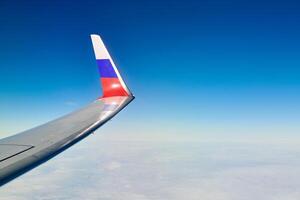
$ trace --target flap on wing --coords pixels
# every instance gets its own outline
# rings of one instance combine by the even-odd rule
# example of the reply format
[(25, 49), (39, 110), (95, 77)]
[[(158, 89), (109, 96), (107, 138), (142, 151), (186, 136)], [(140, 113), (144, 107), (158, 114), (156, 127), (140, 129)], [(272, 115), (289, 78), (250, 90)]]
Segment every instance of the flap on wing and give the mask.
[(33, 146), (23, 145), (6, 144), (0, 144), (0, 162), (1, 162), (10, 158), (12, 158), (12, 157), (22, 153), (32, 148), (33, 148)]

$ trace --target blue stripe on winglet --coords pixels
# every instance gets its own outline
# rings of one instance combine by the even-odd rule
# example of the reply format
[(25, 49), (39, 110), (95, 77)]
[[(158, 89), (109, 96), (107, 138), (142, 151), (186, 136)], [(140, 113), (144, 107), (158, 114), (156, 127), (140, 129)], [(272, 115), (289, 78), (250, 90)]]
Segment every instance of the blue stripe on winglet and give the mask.
[(97, 60), (98, 67), (100, 75), (103, 78), (117, 78), (117, 75), (109, 59), (101, 59)]

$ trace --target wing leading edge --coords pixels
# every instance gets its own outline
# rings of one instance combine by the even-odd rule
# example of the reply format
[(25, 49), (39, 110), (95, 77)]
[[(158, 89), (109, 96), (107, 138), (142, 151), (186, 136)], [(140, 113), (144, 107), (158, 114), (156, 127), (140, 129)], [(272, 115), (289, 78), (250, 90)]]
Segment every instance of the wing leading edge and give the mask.
[(45, 162), (87, 136), (93, 132), (114, 116), (132, 101), (134, 97), (124, 82), (114, 63), (102, 41), (98, 35), (91, 35), (92, 41), (100, 75), (100, 79), (103, 91), (103, 96), (87, 106), (79, 110), (60, 118), (24, 132), (0, 140), (0, 186), (12, 180), (22, 174)]

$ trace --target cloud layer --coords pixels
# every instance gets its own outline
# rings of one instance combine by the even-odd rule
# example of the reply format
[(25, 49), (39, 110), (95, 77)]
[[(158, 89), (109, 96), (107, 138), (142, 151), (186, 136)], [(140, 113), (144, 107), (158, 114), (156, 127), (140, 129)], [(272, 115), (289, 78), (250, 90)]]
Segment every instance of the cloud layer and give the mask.
[(164, 200), (168, 199), (177, 200), (251, 200), (256, 199), (267, 200), (291, 200), (300, 198), (300, 163), (299, 159), (300, 151), (299, 145), (288, 145), (284, 143), (272, 143), (220, 142), (205, 142), (189, 140), (137, 140), (133, 141), (127, 140), (118, 140), (116, 136), (94, 135), (60, 155), (52, 160), (10, 183), (0, 189), (0, 199), (46, 199), (58, 199), (137, 200)]

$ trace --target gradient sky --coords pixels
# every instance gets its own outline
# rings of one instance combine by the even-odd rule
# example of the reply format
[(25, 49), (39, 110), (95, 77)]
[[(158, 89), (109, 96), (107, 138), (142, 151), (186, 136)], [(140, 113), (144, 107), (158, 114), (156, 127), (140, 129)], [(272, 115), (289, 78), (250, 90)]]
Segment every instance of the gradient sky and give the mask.
[(0, 8), (0, 138), (16, 133), (48, 121), (77, 109), (89, 103), (101, 95), (96, 64), (89, 35), (93, 33), (101, 35), (124, 79), (137, 98), (110, 122), (101, 127), (97, 132), (65, 152), (0, 189), (0, 199), (48, 199), (143, 200), (183, 200), (254, 200), (289, 200), (300, 199), (300, 165), (299, 158), (300, 152), (299, 127), (300, 113), (300, 3), (289, 1), (223, 1), (219, 0), (195, 1), (190, 0), (114, 1), (26, 1), (22, 2), (1, 0)]
[(186, 133), (205, 132), (220, 134), (238, 133), (282, 134), (282, 130), (294, 135), (299, 132), (300, 68), (299, 50), (300, 42), (300, 5), (294, 2), (242, 1), (167, 1), (100, 1), (66, 2), (54, 1), (49, 2), (29, 1), (23, 2), (1, 1), (0, 6), (0, 58), (1, 62), (0, 75), (0, 115), (1, 127), (0, 134), (4, 135), (11, 134), (44, 122), (71, 111), (93, 100), (101, 94), (95, 60), (92, 49), (89, 34), (96, 33), (101, 35), (126, 81), (137, 98), (123, 115), (129, 121), (141, 125), (145, 128), (157, 124), (171, 131), (182, 130)]

